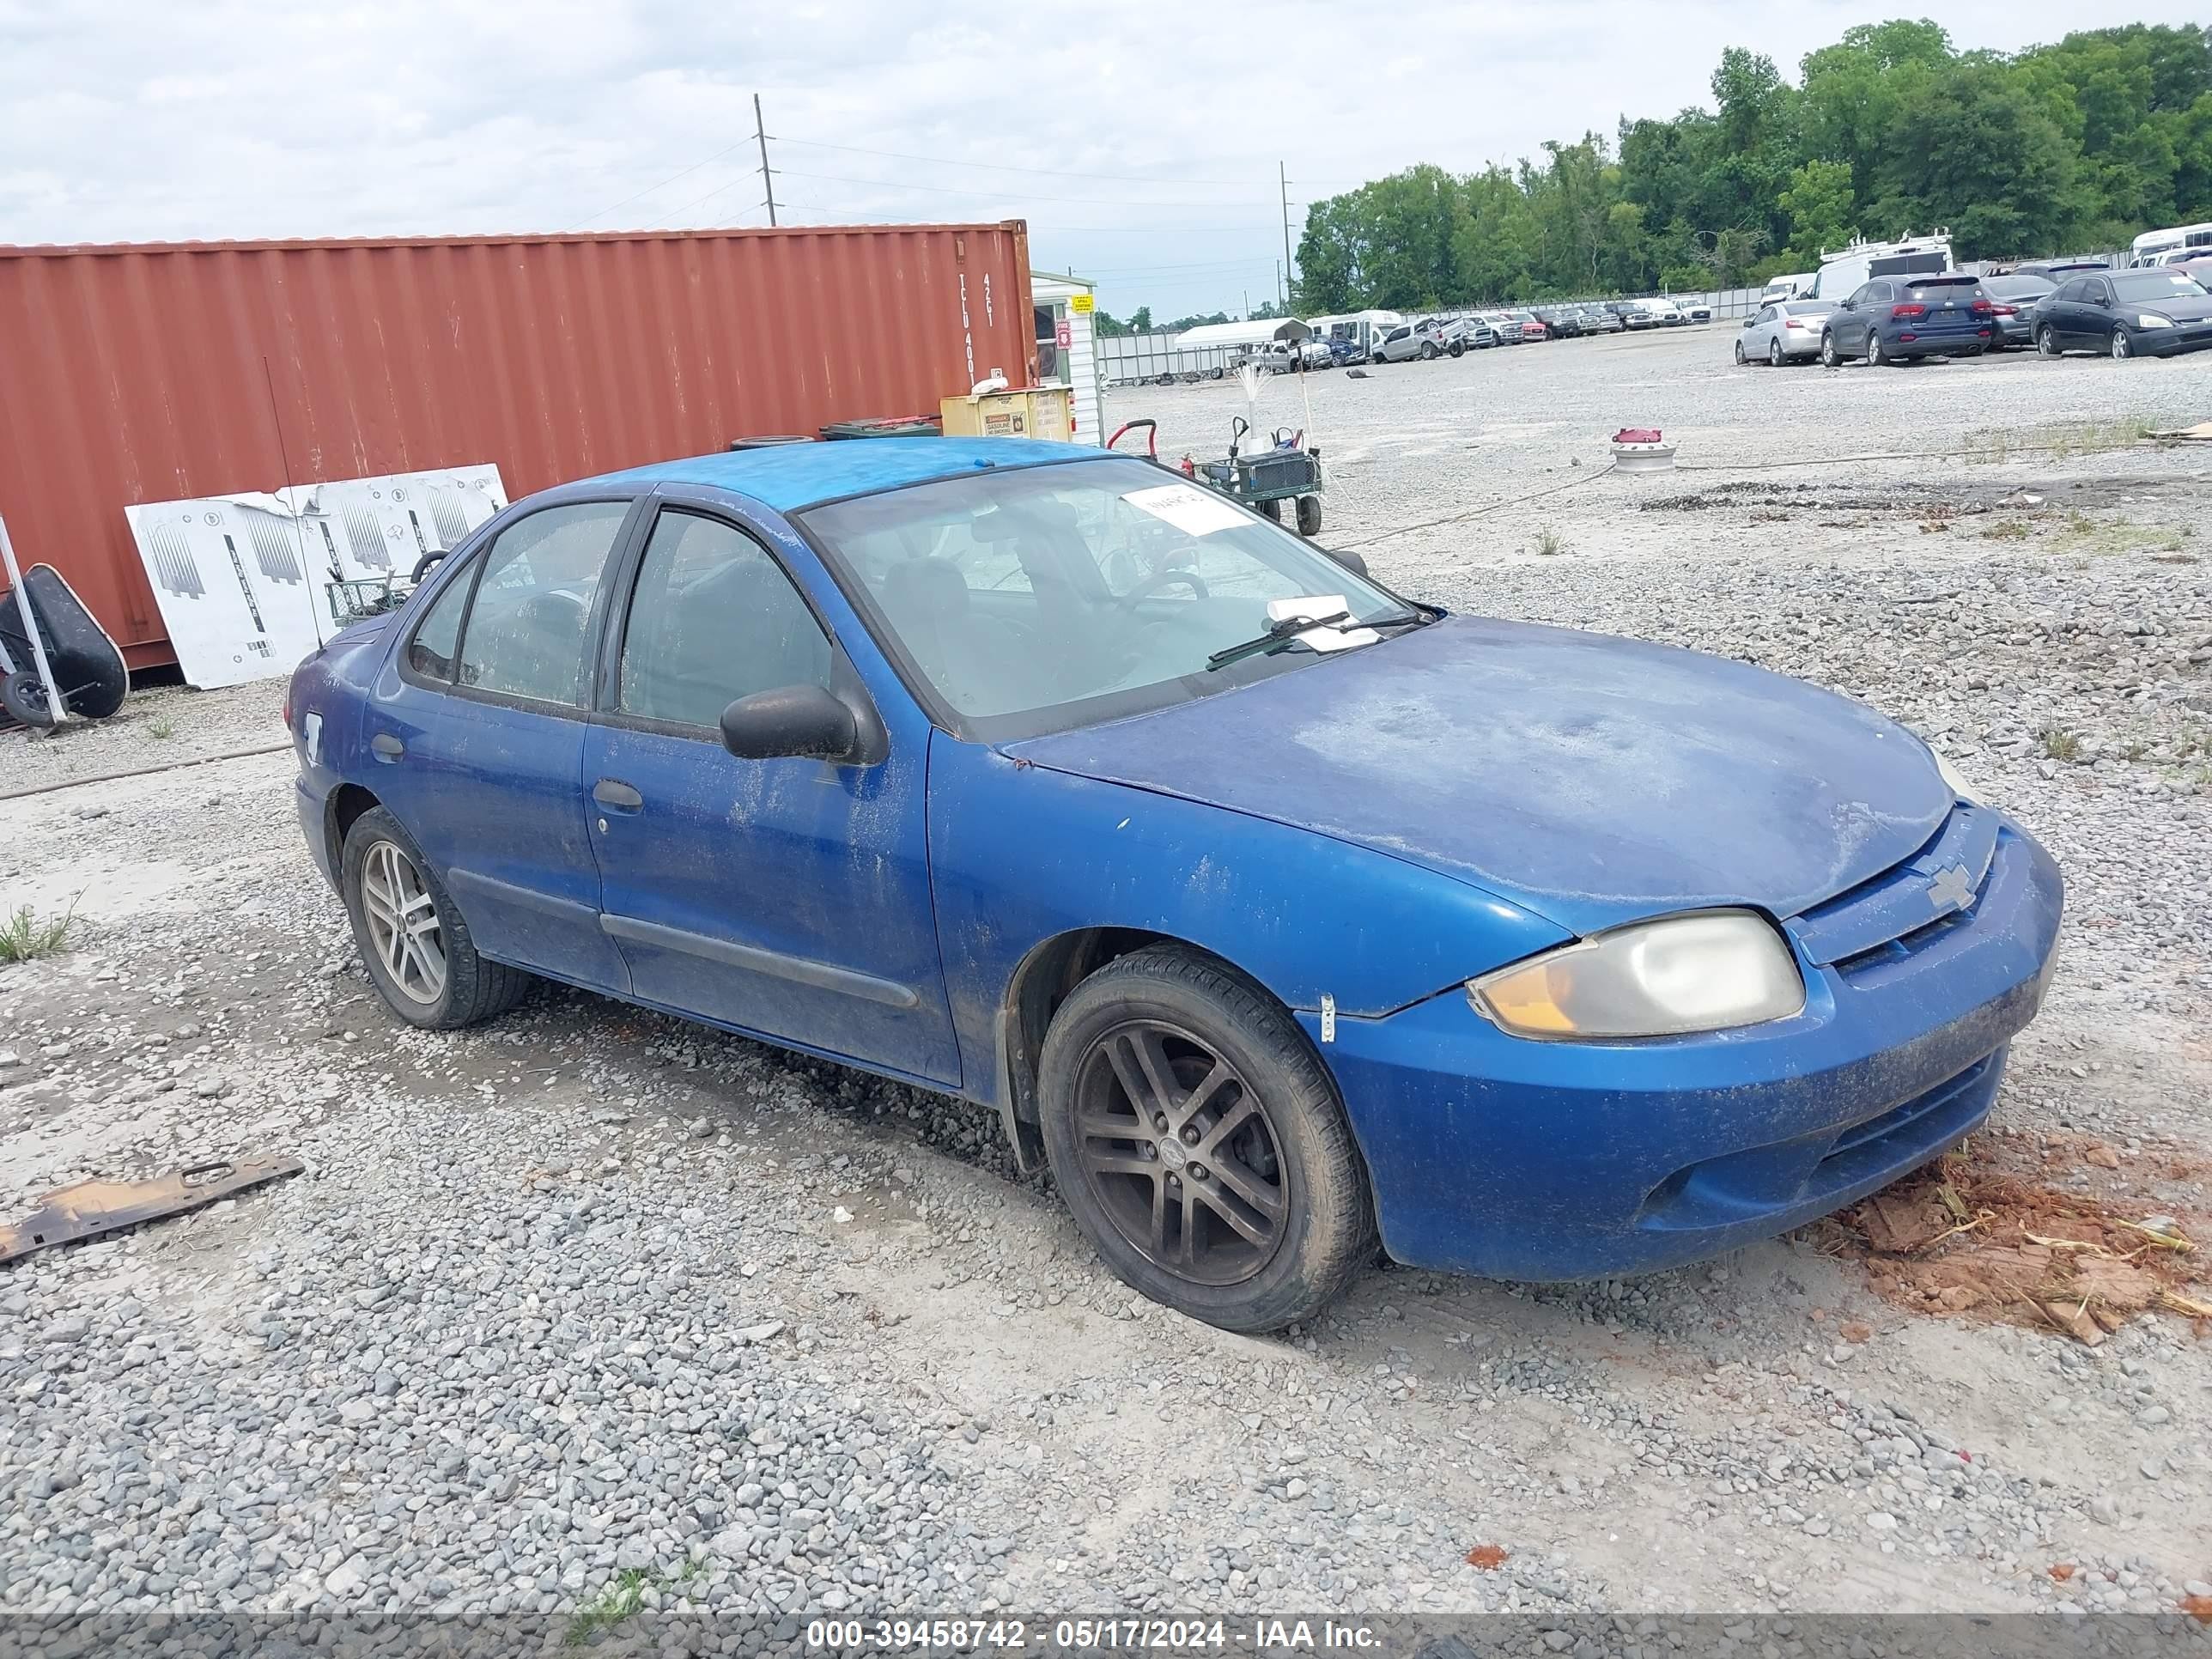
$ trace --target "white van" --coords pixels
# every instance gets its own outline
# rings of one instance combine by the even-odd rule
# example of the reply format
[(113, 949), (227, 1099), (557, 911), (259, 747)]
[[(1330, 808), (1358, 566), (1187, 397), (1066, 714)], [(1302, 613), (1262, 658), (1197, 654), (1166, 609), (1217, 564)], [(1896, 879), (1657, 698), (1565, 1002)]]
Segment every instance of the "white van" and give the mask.
[(1855, 241), (1838, 252), (1825, 254), (1808, 296), (1834, 301), (1847, 298), (1871, 278), (1879, 276), (1937, 274), (1955, 268), (1948, 232), (1939, 231), (1924, 237), (1903, 239), (1885, 244)]
[(2131, 269), (2168, 263), (2175, 258), (2201, 257), (2212, 253), (2212, 222), (2151, 230), (2136, 236), (2131, 244), (2129, 264)]
[(1763, 308), (1766, 305), (1793, 301), (1811, 289), (1815, 282), (1814, 273), (1790, 273), (1777, 276), (1770, 279), (1759, 301), (1757, 308)]

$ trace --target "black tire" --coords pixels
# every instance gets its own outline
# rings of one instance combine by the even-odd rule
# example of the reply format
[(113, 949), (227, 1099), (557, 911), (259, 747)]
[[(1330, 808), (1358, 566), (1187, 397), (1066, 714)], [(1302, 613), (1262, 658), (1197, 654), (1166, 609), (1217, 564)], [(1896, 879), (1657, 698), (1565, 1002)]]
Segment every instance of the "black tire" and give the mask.
[(52, 702), (44, 684), (30, 671), (19, 671), (0, 678), (0, 704), (13, 719), (27, 727), (50, 727), (57, 724)]
[(2036, 330), (2034, 337), (2034, 346), (2039, 355), (2045, 357), (2057, 358), (2063, 354), (2054, 328), (2047, 324)]
[(1309, 495), (1296, 498), (1296, 527), (1300, 535), (1310, 539), (1318, 535), (1322, 526), (1322, 506), (1318, 496)]
[[(1224, 964), (1179, 945), (1161, 945), (1119, 958), (1081, 982), (1055, 1013), (1040, 1054), (1039, 1090), (1047, 1158), (1070, 1212), (1109, 1267), (1147, 1297), (1226, 1330), (1260, 1334), (1311, 1318), (1339, 1294), (1374, 1253), (1376, 1232), (1367, 1175), (1333, 1082), (1295, 1019), (1260, 988)], [(1126, 1121), (1131, 1146), (1152, 1132), (1139, 1115), (1109, 1119), (1096, 1109), (1115, 1103), (1132, 1115), (1143, 1106), (1114, 1080), (1122, 1074), (1113, 1049), (1133, 1036), (1163, 1039), (1155, 1050), (1195, 1130), (1212, 1114), (1182, 1163), (1109, 1152), (1117, 1137), (1082, 1130), (1078, 1122)], [(1200, 1178), (1218, 1200), (1254, 1188), (1270, 1194), (1273, 1210), (1243, 1206), (1267, 1241), (1255, 1244), (1224, 1227), (1217, 1210), (1186, 1196), (1175, 1241), (1133, 1239), (1149, 1202), (1164, 1218), (1172, 1208), (1168, 1170), (1201, 1168), (1213, 1128), (1235, 1118), (1241, 1125), (1218, 1149), (1242, 1178), (1226, 1182), (1218, 1170)], [(1185, 1070), (1209, 1075), (1224, 1063), (1231, 1079), (1203, 1103)], [(1197, 1261), (1187, 1268), (1153, 1257), (1176, 1255), (1194, 1217)], [(1091, 1155), (1162, 1170), (1158, 1176), (1097, 1170), (1085, 1156)], [(1179, 1139), (1170, 1127), (1159, 1144)]]
[(1831, 368), (1840, 368), (1841, 361), (1832, 331), (1823, 330), (1820, 349), (1820, 360), (1823, 366)]
[(1771, 339), (1767, 356), (1770, 368), (1778, 368), (1784, 367), (1784, 357), (1779, 338)]
[(2109, 345), (2110, 355), (2115, 361), (2127, 361), (2134, 356), (2133, 341), (2130, 331), (2124, 325), (2116, 325)]
[(1887, 366), (1890, 361), (1880, 340), (1878, 329), (1869, 325), (1863, 347), (1863, 359), (1868, 367)]
[(1212, 380), (1218, 381), (1224, 379), (1224, 370), (1223, 367), (1217, 365), (1210, 368), (1207, 372), (1207, 378)]
[(1734, 356), (1736, 366), (1746, 366), (1747, 362), (1747, 356), (1741, 339), (1735, 343)]
[(1280, 499), (1261, 501), (1254, 504), (1255, 510), (1272, 521), (1280, 523), (1282, 516), (1282, 504)]
[(1434, 361), (1439, 354), (1437, 347), (1432, 343), (1423, 344), (1420, 356), (1423, 361)]
[[(362, 814), (348, 830), (342, 853), (343, 890), (356, 945), (369, 978), (387, 1007), (399, 1018), (422, 1030), (453, 1030), (480, 1023), (514, 1007), (529, 989), (533, 977), (520, 969), (483, 958), (476, 951), (465, 919), (441, 879), (403, 826), (386, 811), (378, 806)], [(372, 850), (380, 844), (390, 844), (411, 865), (434, 907), (446, 963), (442, 994), (425, 1001), (399, 987), (375, 945), (363, 907), (363, 871)]]
[(1449, 354), (1453, 358), (1457, 359), (1462, 356), (1466, 348), (1463, 341), (1455, 341), (1449, 348)]

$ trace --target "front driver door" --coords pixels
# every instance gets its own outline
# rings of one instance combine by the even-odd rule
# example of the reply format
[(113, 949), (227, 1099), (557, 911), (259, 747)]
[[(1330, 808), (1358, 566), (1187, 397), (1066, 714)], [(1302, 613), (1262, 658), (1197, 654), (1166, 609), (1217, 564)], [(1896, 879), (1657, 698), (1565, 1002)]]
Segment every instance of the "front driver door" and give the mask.
[(808, 758), (738, 759), (721, 745), (717, 721), (730, 702), (761, 691), (806, 684), (853, 695), (859, 682), (799, 587), (762, 540), (710, 505), (662, 503), (630, 576), (619, 580), (599, 676), (598, 717), (584, 744), (584, 795), (598, 855), (603, 926), (629, 964), (634, 996), (672, 1010), (932, 1083), (957, 1086), (961, 1076), (938, 952), (926, 856), (927, 725), (917, 709), (891, 709), (887, 755), (870, 765)]
[(2092, 277), (2085, 283), (2084, 305), (2080, 308), (2087, 341), (2102, 349), (2109, 350), (2112, 336), (2119, 319), (2110, 283), (2104, 279)]

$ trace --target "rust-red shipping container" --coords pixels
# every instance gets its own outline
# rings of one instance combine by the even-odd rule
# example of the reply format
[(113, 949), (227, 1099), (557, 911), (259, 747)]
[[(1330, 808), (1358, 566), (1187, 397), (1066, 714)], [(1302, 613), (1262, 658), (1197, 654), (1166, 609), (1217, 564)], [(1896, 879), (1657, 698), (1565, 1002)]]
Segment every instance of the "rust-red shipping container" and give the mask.
[(58, 566), (140, 668), (174, 660), (122, 511), (125, 505), (488, 461), (497, 463), (510, 495), (653, 459), (709, 452), (744, 434), (811, 432), (830, 421), (936, 412), (939, 400), (996, 369), (1033, 380), (1035, 348), (1024, 223), (214, 244), (0, 248), (0, 504), (21, 558)]

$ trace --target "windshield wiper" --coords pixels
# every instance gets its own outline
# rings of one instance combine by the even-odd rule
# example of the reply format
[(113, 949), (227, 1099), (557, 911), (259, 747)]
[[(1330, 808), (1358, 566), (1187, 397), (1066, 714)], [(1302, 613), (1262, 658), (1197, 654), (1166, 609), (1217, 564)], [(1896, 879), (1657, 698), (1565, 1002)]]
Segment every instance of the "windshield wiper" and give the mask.
[(1207, 661), (1208, 671), (1218, 670), (1245, 658), (1283, 649), (1304, 633), (1322, 628), (1345, 633), (1362, 629), (1380, 629), (1429, 623), (1437, 618), (1425, 611), (1410, 607), (1375, 618), (1360, 621), (1349, 610), (1316, 618), (1289, 617), (1271, 623), (1267, 633), (1212, 653)]
[(1272, 623), (1265, 633), (1211, 653), (1206, 665), (1209, 671), (1218, 670), (1246, 658), (1285, 648), (1299, 635), (1319, 629), (1334, 629), (1353, 619), (1350, 610), (1341, 610), (1333, 614), (1316, 617), (1288, 617)]

